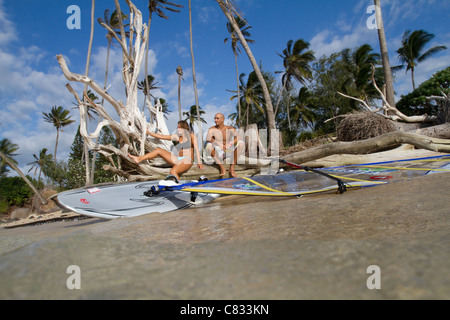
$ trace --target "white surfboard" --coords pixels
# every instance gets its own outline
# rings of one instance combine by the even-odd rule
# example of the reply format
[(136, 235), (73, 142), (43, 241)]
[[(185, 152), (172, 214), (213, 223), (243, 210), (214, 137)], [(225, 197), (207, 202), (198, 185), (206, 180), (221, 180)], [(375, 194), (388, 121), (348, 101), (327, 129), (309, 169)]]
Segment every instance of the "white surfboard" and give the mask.
[[(63, 207), (83, 215), (99, 218), (110, 219), (114, 219), (122, 217), (132, 217), (150, 213), (159, 212), (161, 213), (203, 204), (211, 201), (219, 197), (219, 194), (214, 194), (198, 193), (194, 203), (191, 200), (191, 193), (184, 191), (170, 191), (162, 192), (156, 196), (150, 197), (143, 194), (153, 186), (158, 185), (158, 181), (152, 181), (150, 182), (141, 182), (117, 184), (109, 184), (72, 190), (61, 193), (57, 195), (57, 200)], [(180, 183), (185, 183), (189, 181), (183, 181)]]

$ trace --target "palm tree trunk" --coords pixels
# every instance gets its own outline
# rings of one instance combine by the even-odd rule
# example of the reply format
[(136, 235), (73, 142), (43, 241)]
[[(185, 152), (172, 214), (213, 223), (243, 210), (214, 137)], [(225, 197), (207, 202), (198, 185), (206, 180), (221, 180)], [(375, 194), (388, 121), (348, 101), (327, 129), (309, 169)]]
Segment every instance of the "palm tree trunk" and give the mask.
[(240, 95), (240, 91), (239, 74), (238, 67), (237, 52), (235, 52), (235, 62), (236, 70), (237, 88), (238, 107), (238, 115), (236, 123), (237, 123), (238, 129), (241, 125), (241, 112)]
[(376, 13), (376, 18), (379, 38), (381, 55), (385, 81), (386, 85), (386, 98), (391, 107), (395, 108), (395, 95), (393, 85), (393, 80), (392, 73), (390, 65), (387, 44), (383, 22), (381, 9), (380, 0), (374, 0), (375, 7)]
[(280, 90), (280, 93), (278, 98), (277, 101), (275, 109), (275, 115), (277, 114), (279, 106), (282, 96), (284, 89), (285, 91), (286, 86), (286, 82), (285, 82)]
[(146, 40), (145, 59), (145, 79), (146, 91), (147, 93), (144, 98), (145, 99), (144, 103), (144, 107), (147, 103), (147, 96), (149, 93), (148, 73), (148, 58), (149, 44), (150, 26), (152, 19), (152, 12), (151, 10), (149, 14), (148, 25), (146, 35)]
[(412, 66), (411, 71), (411, 77), (412, 81), (413, 91), (417, 88), (415, 87), (414, 74), (414, 69)]
[[(192, 22), (191, 1), (192, 0), (189, 0), (189, 14), (190, 36), (190, 45), (192, 61), (193, 71), (193, 81), (195, 97), (198, 124), (200, 135), (200, 137), (199, 142), (200, 140), (199, 147), (202, 148), (203, 146), (203, 140), (202, 123), (200, 117), (199, 103), (198, 98), (197, 85), (195, 71), (195, 63), (193, 47), (193, 41)], [(198, 161), (202, 161), (199, 158)]]
[(39, 188), (39, 186), (41, 177), (42, 169), (41, 167), (39, 170), (38, 180), (38, 184), (37, 184)]
[(59, 136), (59, 130), (57, 127), (57, 135), (55, 145), (54, 161), (56, 164), (56, 156), (58, 144)]
[[(111, 42), (113, 40), (108, 40), (107, 54), (106, 61), (106, 66), (105, 77), (104, 88), (106, 91), (107, 86), (107, 82), (109, 65), (110, 48)], [(91, 181), (94, 181), (96, 167), (95, 169), (96, 161), (95, 161), (97, 153), (95, 150), (93, 153), (93, 160), (91, 166), (91, 173), (90, 171), (91, 177)], [(96, 139), (95, 144), (97, 148), (99, 144), (99, 135)], [(97, 127), (100, 123), (102, 118), (100, 114), (98, 118)], [(104, 105), (104, 98), (102, 98), (102, 104), (101, 102), (102, 108)]]
[[(86, 66), (85, 75), (87, 77), (89, 73), (90, 61), (94, 34), (95, 6), (95, 0), (92, 0), (91, 13), (91, 29), (89, 45), (88, 50)], [(88, 145), (85, 139), (87, 138), (84, 138), (84, 148), (86, 153), (85, 160), (85, 165), (86, 173), (85, 171), (86, 182), (86, 186), (92, 185), (92, 182), (90, 172), (90, 166), (88, 152)], [(83, 108), (85, 113), (87, 107), (83, 105), (84, 106), (80, 106), (80, 111), (82, 107)], [(86, 83), (83, 91), (87, 92), (87, 88), (88, 86)], [(87, 122), (87, 116), (85, 121)]]
[[(274, 112), (273, 106), (268, 88), (260, 69), (251, 51), (247, 42), (235, 20), (230, 12), (227, 8), (227, 6), (224, 2), (228, 3), (227, 0), (216, 0), (230, 23), (233, 27), (241, 42), (247, 54), (255, 72), (260, 82), (263, 91), (263, 95), (266, 103), (266, 107), (268, 127), (270, 129), (276, 129), (275, 117)], [(269, 137), (271, 136), (269, 133)]]
[(289, 98), (287, 105), (287, 115), (288, 121), (289, 131), (293, 130), (292, 129), (290, 115), (290, 100)]
[(182, 120), (182, 116), (181, 101), (181, 75), (178, 75), (178, 104), (179, 114), (179, 118), (180, 122)]
[(47, 201), (39, 192), (34, 186), (26, 177), (21, 171), (14, 163), (12, 160), (0, 151), (0, 158), (2, 158), (11, 168), (17, 172), (20, 176), (27, 184), (32, 190), (39, 198), (42, 204), (45, 205), (48, 203)]

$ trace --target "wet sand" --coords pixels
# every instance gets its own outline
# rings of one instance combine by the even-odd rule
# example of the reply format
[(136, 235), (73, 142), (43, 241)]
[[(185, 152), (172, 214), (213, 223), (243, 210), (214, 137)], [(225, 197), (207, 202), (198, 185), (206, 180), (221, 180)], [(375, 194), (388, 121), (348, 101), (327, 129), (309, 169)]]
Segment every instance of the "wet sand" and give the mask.
[[(449, 247), (450, 239), (450, 174), (443, 173), (375, 187), (352, 190), (341, 195), (327, 194), (297, 198), (276, 198), (225, 196), (203, 207), (160, 214), (150, 214), (135, 218), (108, 221), (97, 219), (53, 223), (12, 229), (0, 229), (0, 299), (450, 299)], [(81, 273), (81, 289), (69, 290), (65, 284), (70, 275), (66, 272), (69, 265), (79, 265)], [(381, 289), (369, 290), (366, 284), (368, 277), (367, 268), (372, 265), (379, 265)]]

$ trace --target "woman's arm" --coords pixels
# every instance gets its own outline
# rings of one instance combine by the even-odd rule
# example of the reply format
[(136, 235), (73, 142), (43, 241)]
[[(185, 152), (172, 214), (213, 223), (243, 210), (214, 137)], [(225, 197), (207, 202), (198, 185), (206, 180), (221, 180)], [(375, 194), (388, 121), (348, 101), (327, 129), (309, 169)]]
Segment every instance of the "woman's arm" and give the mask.
[(178, 136), (176, 135), (165, 135), (159, 134), (152, 132), (147, 129), (147, 134), (155, 138), (162, 140), (169, 140), (178, 141)]
[(202, 162), (198, 145), (198, 141), (195, 135), (196, 134), (191, 133), (191, 138), (193, 143), (194, 151), (196, 155), (198, 163), (198, 167), (203, 170), (204, 166), (202, 163)]

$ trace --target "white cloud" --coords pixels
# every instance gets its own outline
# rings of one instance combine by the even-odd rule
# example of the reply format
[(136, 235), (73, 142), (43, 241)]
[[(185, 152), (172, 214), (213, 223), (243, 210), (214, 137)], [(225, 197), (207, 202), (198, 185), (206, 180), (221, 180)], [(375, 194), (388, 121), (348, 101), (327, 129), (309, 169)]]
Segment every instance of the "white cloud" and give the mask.
[(3, 4), (3, 0), (0, 0), (0, 45), (4, 45), (17, 40), (17, 34), (14, 23), (8, 19), (7, 14), (7, 13)]
[[(38, 154), (41, 148), (46, 148), (53, 154), (56, 135), (56, 130), (52, 125), (44, 122), (42, 112), (49, 112), (52, 106), (61, 105), (67, 109), (71, 108), (70, 102), (74, 99), (64, 86), (67, 82), (61, 71), (54, 67), (48, 71), (40, 71), (33, 67), (44, 59), (54, 59), (54, 57), (49, 57), (46, 51), (36, 46), (26, 46), (12, 48), (12, 44), (16, 45), (17, 32), (14, 24), (9, 21), (3, 6), (4, 1), (0, 0), (0, 75), (0, 124), (0, 139), (6, 138), (19, 146), (18, 154), (15, 158), (18, 162), (21, 170), (26, 173), (30, 167), (26, 165), (34, 160), (33, 154)], [(77, 126), (76, 123), (61, 133), (60, 138), (58, 155), (64, 156), (68, 154), (67, 146), (71, 145)]]
[(212, 20), (215, 21), (217, 20), (219, 13), (216, 7), (203, 7), (198, 10), (198, 20), (204, 24), (210, 24)]
[(321, 31), (312, 38), (310, 42), (310, 47), (315, 53), (316, 58), (320, 58), (324, 55), (328, 56), (333, 53), (339, 52), (347, 48), (352, 49), (366, 43), (373, 45), (377, 38), (377, 34), (376, 30), (370, 30), (365, 26), (359, 25), (358, 27), (353, 27), (350, 33), (339, 33), (334, 30), (326, 29)]

